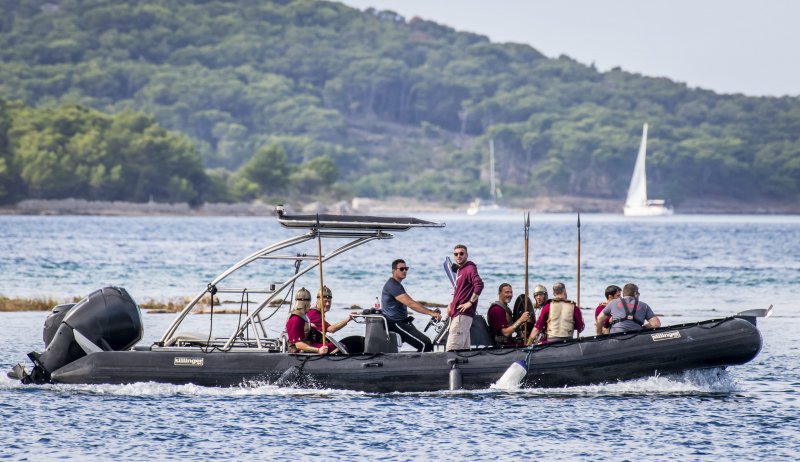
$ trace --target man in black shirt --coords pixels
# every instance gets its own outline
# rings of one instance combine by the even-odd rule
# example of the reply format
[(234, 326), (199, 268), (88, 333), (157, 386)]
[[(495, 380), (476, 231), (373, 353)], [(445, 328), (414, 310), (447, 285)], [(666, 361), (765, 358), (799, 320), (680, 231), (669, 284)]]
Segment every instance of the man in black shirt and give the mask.
[(408, 308), (420, 313), (429, 315), (438, 320), (442, 319), (441, 314), (425, 307), (411, 298), (406, 292), (402, 284), (407, 275), (409, 269), (404, 260), (398, 259), (392, 262), (392, 275), (384, 285), (381, 296), (382, 308), (382, 314), (386, 318), (389, 331), (398, 333), (404, 342), (421, 351), (433, 351), (433, 346), (431, 340), (413, 325), (413, 318), (408, 315)]

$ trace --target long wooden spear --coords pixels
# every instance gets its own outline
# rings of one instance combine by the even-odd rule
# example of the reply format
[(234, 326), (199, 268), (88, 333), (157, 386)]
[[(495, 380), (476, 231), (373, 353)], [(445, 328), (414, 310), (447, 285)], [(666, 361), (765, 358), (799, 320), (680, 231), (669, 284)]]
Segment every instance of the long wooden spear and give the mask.
[[(530, 214), (528, 211), (524, 217), (524, 263), (525, 267), (524, 272), (525, 273), (524, 290), (523, 294), (524, 298), (524, 313), (529, 313), (529, 300), (528, 296), (529, 286), (529, 238)], [(528, 323), (524, 322), (523, 329), (524, 339), (527, 341), (528, 334), (527, 329)]]
[(581, 226), (580, 219), (580, 214), (578, 211), (577, 224), (577, 234), (578, 232), (577, 248), (577, 306), (580, 307), (580, 286), (581, 278), (580, 274), (581, 252), (581, 237), (580, 230)]
[[(577, 245), (577, 299), (576, 301), (578, 309), (580, 309), (580, 283), (581, 279), (580, 275), (581, 251), (580, 223), (580, 212), (578, 212), (577, 223), (578, 238)], [(577, 332), (576, 338), (580, 338), (580, 332)]]
[(318, 257), (319, 279), (320, 288), (319, 295), (319, 305), (321, 314), (322, 332), (322, 343), (324, 347), (327, 343), (325, 317), (325, 305), (324, 298), (325, 294), (323, 280), (322, 254), (321, 235), (321, 229), (319, 215), (317, 212), (316, 219), (316, 226), (318, 246)]

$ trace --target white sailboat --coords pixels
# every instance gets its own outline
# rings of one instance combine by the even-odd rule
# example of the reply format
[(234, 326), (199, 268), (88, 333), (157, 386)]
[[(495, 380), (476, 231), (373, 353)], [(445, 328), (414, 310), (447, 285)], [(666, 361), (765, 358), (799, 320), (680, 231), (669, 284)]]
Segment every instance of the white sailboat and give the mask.
[(648, 200), (647, 195), (646, 172), (646, 152), (648, 123), (643, 125), (643, 133), (640, 147), (633, 172), (624, 209), (624, 215), (634, 217), (664, 216), (673, 214), (672, 208), (667, 205), (664, 200)]
[(493, 139), (490, 139), (490, 176), (491, 200), (488, 202), (483, 201), (479, 198), (477, 198), (468, 205), (467, 212), (468, 215), (487, 214), (499, 214), (506, 213), (507, 209), (497, 204), (498, 192), (499, 188), (496, 186), (495, 173), (495, 169), (494, 146)]

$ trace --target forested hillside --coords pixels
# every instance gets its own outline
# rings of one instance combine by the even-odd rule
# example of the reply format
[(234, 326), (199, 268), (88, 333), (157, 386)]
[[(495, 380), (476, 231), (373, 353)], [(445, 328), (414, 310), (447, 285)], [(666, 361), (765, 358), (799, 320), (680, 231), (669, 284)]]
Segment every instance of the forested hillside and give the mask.
[[(651, 193), (679, 204), (685, 197), (729, 197), (751, 200), (800, 198), (800, 98), (760, 98), (717, 94), (660, 78), (650, 78), (617, 69), (604, 73), (565, 57), (549, 59), (527, 45), (492, 43), (484, 36), (457, 31), (419, 18), (407, 19), (390, 12), (360, 11), (340, 4), (307, 0), (175, 1), (52, 0), (42, 1), (0, 0), (0, 97), (40, 109), (83, 106), (119, 116), (105, 119), (111, 125), (131, 118), (152, 116), (161, 126), (187, 134), (208, 172), (185, 176), (195, 194), (180, 192), (161, 196), (244, 200), (263, 194), (382, 196), (400, 194), (428, 199), (463, 201), (488, 193), (488, 139), (494, 138), (500, 183), (506, 197), (526, 197), (537, 194), (569, 194), (613, 198), (624, 197), (644, 122), (650, 123), (648, 170)], [(42, 192), (22, 180), (29, 159), (43, 157), (12, 152), (0, 143), (0, 185), (5, 185), (6, 197), (42, 197)], [(105, 157), (86, 154), (84, 161), (96, 182), (115, 173)], [(157, 166), (165, 151), (147, 150), (148, 161)], [(133, 200), (146, 200), (142, 193), (124, 192)]]

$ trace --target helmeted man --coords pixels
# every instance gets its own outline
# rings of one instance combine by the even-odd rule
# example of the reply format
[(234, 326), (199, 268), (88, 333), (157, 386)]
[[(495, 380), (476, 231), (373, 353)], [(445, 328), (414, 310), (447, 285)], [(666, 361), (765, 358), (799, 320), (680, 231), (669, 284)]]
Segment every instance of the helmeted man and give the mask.
[[(313, 328), (321, 334), (323, 330), (322, 313), (323, 308), (326, 314), (330, 310), (332, 301), (332, 292), (326, 285), (317, 293), (317, 303), (308, 313), (308, 318)], [(347, 325), (352, 319), (352, 313), (350, 313), (347, 318), (335, 324), (331, 324), (326, 319), (324, 329), (326, 333), (332, 333), (336, 332)]]
[[(654, 313), (649, 305), (639, 300), (639, 290), (637, 284), (629, 283), (622, 288), (622, 298), (611, 300), (602, 311), (597, 319), (597, 326), (601, 326), (609, 316), (612, 318), (610, 333), (639, 331), (645, 328), (657, 328), (661, 326), (660, 320)], [(600, 329), (596, 327), (599, 335)]]
[(574, 331), (582, 332), (585, 326), (579, 307), (574, 302), (567, 299), (567, 293), (564, 284), (559, 282), (553, 285), (553, 298), (544, 306), (540, 315), (529, 338), (529, 343), (534, 342), (541, 331), (545, 333), (546, 342), (550, 342), (568, 339), (571, 339)]
[(310, 307), (311, 295), (307, 289), (301, 288), (295, 295), (295, 304), (286, 323), (286, 330), (288, 338), (289, 348), (289, 353), (307, 352), (312, 353), (327, 354), (332, 345), (322, 345), (321, 340), (321, 335), (313, 329), (307, 315)]
[(523, 311), (515, 321), (513, 317), (512, 311), (508, 304), (511, 300), (513, 296), (513, 290), (510, 284), (504, 283), (499, 286), (498, 293), (498, 300), (491, 305), (487, 313), (488, 323), (490, 331), (493, 334), (495, 343), (501, 346), (519, 346), (524, 345), (525, 339), (517, 332), (522, 324), (528, 321), (531, 313)]
[(533, 288), (534, 308), (540, 310), (546, 305), (549, 300), (547, 289), (544, 285), (539, 284)]

